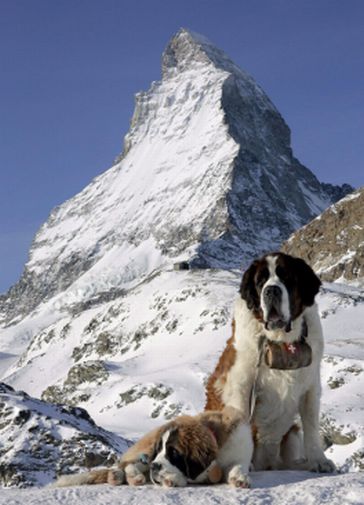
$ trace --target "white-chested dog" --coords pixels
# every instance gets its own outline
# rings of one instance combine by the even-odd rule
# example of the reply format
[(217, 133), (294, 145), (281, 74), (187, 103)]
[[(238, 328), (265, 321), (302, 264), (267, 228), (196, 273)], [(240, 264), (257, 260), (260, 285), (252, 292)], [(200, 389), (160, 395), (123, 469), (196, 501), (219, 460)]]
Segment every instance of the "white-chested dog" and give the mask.
[[(329, 472), (335, 469), (334, 464), (326, 458), (320, 444), (319, 429), (320, 381), (320, 365), (323, 353), (323, 336), (315, 296), (319, 292), (320, 280), (304, 260), (278, 252), (266, 255), (252, 263), (243, 276), (239, 295), (234, 308), (233, 333), (208, 383), (206, 409), (220, 410), (229, 405), (241, 410), (246, 418), (251, 418), (255, 436), (253, 464), (255, 470), (283, 468), (299, 468), (322, 472)], [(266, 342), (270, 349), (278, 349), (283, 357), (281, 361), (297, 363), (297, 369), (278, 369), (263, 359), (261, 342)], [(253, 413), (249, 402), (255, 391), (256, 403)], [(302, 423), (303, 433), (303, 446), (301, 428), (296, 423), (299, 417)], [(307, 358), (307, 349), (311, 355)], [(306, 356), (302, 359), (305, 350)]]
[(86, 484), (108, 483), (114, 485), (126, 484), (133, 485), (142, 485), (150, 482), (170, 487), (222, 482), (226, 482), (233, 486), (245, 488), (250, 487), (249, 468), (253, 451), (251, 428), (241, 417), (241, 412), (231, 407), (227, 407), (220, 412), (207, 411), (195, 416), (181, 416), (146, 435), (126, 451), (115, 468), (94, 470), (87, 473), (61, 476), (54, 484), (59, 487)]

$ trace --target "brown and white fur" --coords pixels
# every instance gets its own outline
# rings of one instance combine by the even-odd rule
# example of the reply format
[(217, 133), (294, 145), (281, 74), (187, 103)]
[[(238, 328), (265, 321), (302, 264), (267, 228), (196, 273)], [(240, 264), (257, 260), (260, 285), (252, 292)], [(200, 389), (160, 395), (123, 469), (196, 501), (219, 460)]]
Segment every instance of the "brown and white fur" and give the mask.
[[(142, 485), (150, 482), (168, 487), (181, 487), (190, 484), (215, 483), (221, 481), (226, 482), (235, 487), (250, 487), (249, 468), (253, 451), (253, 442), (250, 426), (242, 420), (240, 412), (230, 406), (218, 412), (204, 412), (196, 416), (180, 416), (160, 428), (153, 430), (128, 449), (115, 468), (95, 470), (82, 474), (61, 476), (54, 485), (58, 487), (77, 485), (108, 483), (114, 485), (124, 484), (135, 485)], [(143, 462), (139, 456), (144, 455)]]
[[(240, 295), (236, 301), (234, 309), (233, 335), (229, 340), (217, 366), (208, 383), (206, 409), (221, 409), (228, 405), (241, 410), (246, 419), (250, 419), (250, 397), (254, 383), (256, 390), (256, 402), (251, 421), (253, 426), (255, 447), (253, 458), (254, 470), (289, 468), (299, 468), (322, 472), (334, 471), (335, 465), (326, 458), (321, 447), (319, 433), (320, 379), (320, 365), (323, 353), (323, 336), (317, 307), (314, 300), (321, 283), (310, 267), (303, 260), (281, 253), (273, 253), (254, 261), (244, 274), (240, 289)], [(312, 348), (312, 364), (296, 370), (279, 370), (270, 368), (263, 362), (257, 369), (258, 355), (258, 341), (262, 335), (273, 341), (291, 343), (300, 340), (303, 319), (307, 325), (308, 335), (306, 341)], [(303, 435), (297, 423), (297, 417), (302, 421)]]

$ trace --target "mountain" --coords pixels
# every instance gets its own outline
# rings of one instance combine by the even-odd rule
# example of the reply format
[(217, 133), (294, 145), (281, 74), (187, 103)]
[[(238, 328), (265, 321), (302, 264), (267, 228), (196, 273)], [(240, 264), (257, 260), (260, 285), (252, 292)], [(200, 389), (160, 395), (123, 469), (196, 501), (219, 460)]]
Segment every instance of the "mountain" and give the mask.
[[(196, 413), (204, 407), (204, 384), (231, 332), (231, 308), (241, 280), (241, 267), (258, 254), (276, 247), (299, 227), (308, 222), (351, 188), (324, 186), (292, 156), (289, 129), (272, 103), (255, 82), (223, 53), (204, 38), (182, 29), (169, 43), (163, 55), (161, 81), (153, 84), (148, 92), (137, 94), (135, 110), (123, 152), (114, 166), (91, 182), (83, 191), (53, 211), (34, 239), (23, 276), (0, 301), (0, 377), (9, 385), (49, 404), (61, 403), (86, 409), (98, 425), (130, 440), (180, 413)], [(364, 455), (362, 414), (364, 349), (361, 328), (364, 306), (361, 288), (328, 283), (318, 299), (327, 339), (327, 352), (323, 368), (323, 407), (322, 432), (329, 456), (343, 469), (362, 469)], [(174, 269), (175, 262), (191, 268), (184, 270)]]
[(271, 101), (251, 77), (239, 68), (220, 50), (203, 37), (182, 28), (170, 41), (162, 57), (162, 81), (152, 83), (150, 90), (136, 94), (136, 105), (129, 132), (125, 138), (123, 152), (114, 166), (94, 180), (80, 193), (55, 209), (35, 236), (22, 277), (0, 300), (0, 317), (5, 322), (18, 321), (46, 300), (57, 297), (57, 304), (82, 303), (96, 297), (106, 300), (133, 285), (154, 270), (180, 258), (188, 259), (193, 267), (240, 268), (257, 255), (276, 247), (295, 230), (309, 221), (344, 193), (351, 190), (350, 186), (335, 187), (321, 184), (314, 175), (293, 156), (290, 144), (290, 130)]
[(344, 281), (357, 282), (363, 286), (364, 282), (364, 186), (353, 193), (345, 197), (330, 207), (308, 224), (294, 233), (284, 244), (282, 248), (284, 252), (302, 257), (307, 260), (319, 274), (322, 279), (328, 281)]

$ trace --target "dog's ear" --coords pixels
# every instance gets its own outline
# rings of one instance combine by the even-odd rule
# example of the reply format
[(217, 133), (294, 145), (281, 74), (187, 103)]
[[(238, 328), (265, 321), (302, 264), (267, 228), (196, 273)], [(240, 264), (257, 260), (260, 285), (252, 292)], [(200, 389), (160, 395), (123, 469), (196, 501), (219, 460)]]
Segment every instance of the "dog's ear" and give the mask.
[(172, 444), (176, 443), (178, 439), (178, 426), (176, 425), (172, 425), (171, 427), (170, 425), (169, 431), (168, 442)]
[(153, 446), (149, 456), (149, 461), (152, 462), (157, 456), (161, 450), (162, 448), (162, 435), (160, 431), (157, 436), (155, 441), (154, 446)]
[(310, 266), (301, 258), (294, 258), (294, 270), (296, 273), (298, 281), (297, 285), (298, 285), (299, 292), (303, 305), (307, 307), (313, 305), (316, 294), (318, 293), (321, 285), (321, 281)]
[(208, 455), (204, 455), (206, 456), (200, 460), (189, 458), (191, 457), (186, 457), (185, 460), (186, 467), (187, 471), (187, 475), (190, 479), (194, 480), (195, 479), (203, 472), (208, 468), (211, 463), (213, 459), (209, 458)]
[(257, 260), (252, 263), (248, 269), (244, 272), (239, 292), (240, 292), (241, 296), (247, 303), (247, 307), (251, 310), (259, 310), (260, 306), (260, 302), (258, 294), (256, 289), (255, 282), (254, 278), (257, 270), (258, 262)]
[(202, 446), (200, 442), (198, 445), (198, 449), (196, 452), (196, 447), (187, 454), (185, 461), (187, 472), (188, 477), (194, 480), (199, 476), (206, 470), (208, 469), (212, 462), (216, 459), (217, 455), (217, 447), (211, 444), (205, 444)]

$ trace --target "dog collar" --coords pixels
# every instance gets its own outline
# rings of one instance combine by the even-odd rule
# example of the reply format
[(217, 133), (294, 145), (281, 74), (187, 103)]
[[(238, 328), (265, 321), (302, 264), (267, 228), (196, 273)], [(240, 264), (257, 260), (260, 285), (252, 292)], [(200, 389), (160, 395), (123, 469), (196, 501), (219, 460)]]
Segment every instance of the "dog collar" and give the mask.
[(258, 345), (259, 351), (259, 364), (260, 366), (263, 356), (266, 365), (270, 368), (284, 370), (293, 370), (311, 365), (312, 359), (312, 348), (307, 344), (306, 340), (308, 333), (307, 324), (305, 320), (303, 320), (299, 339), (292, 342), (277, 342), (263, 336), (261, 338)]

